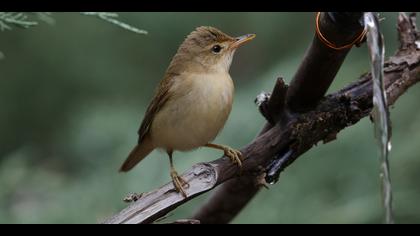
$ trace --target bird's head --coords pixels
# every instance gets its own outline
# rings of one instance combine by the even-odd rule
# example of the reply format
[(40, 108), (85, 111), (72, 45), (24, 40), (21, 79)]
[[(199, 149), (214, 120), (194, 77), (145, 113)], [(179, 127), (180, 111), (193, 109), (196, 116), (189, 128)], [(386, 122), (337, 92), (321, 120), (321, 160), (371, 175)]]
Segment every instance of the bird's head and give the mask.
[(189, 69), (195, 66), (197, 70), (216, 71), (224, 71), (228, 72), (232, 61), (233, 56), (237, 48), (255, 38), (256, 34), (249, 34), (238, 37), (232, 37), (213, 27), (206, 26), (202, 26), (197, 28), (187, 36), (187, 37), (179, 48), (177, 54), (174, 58), (173, 63), (184, 63), (189, 64)]

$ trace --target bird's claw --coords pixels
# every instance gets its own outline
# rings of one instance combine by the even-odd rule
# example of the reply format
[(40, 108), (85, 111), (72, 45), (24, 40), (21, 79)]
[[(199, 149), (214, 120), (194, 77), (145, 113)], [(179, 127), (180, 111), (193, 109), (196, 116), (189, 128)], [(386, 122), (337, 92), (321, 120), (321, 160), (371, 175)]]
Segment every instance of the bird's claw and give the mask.
[(230, 158), (230, 159), (235, 165), (236, 163), (241, 170), (242, 168), (242, 153), (238, 150), (228, 147), (224, 147), (224, 155)]
[(180, 177), (176, 171), (172, 170), (171, 172), (171, 176), (173, 184), (175, 188), (175, 190), (183, 195), (183, 197), (187, 197), (186, 193), (184, 189), (185, 188), (189, 188), (189, 184), (181, 177)]

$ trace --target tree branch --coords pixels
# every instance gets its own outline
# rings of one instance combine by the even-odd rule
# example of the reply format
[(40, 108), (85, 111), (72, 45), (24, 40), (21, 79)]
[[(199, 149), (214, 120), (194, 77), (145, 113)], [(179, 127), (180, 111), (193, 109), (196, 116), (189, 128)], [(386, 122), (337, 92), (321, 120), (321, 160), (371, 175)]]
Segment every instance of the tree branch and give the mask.
[[(320, 141), (328, 142), (334, 139), (337, 133), (346, 127), (355, 124), (362, 118), (370, 114), (372, 107), (372, 86), (370, 74), (365, 74), (360, 79), (341, 90), (324, 98), (311, 110), (304, 113), (277, 116), (280, 120), (272, 124), (266, 124), (262, 132), (252, 142), (241, 149), (243, 156), (243, 168), (241, 174), (236, 165), (232, 164), (226, 156), (208, 163), (200, 163), (195, 165), (181, 176), (190, 183), (190, 187), (186, 190), (187, 198), (184, 198), (174, 190), (172, 183), (167, 184), (158, 189), (141, 195), (138, 200), (130, 205), (119, 213), (107, 220), (103, 223), (150, 223), (163, 216), (178, 206), (201, 194), (206, 192), (223, 183), (230, 181), (219, 189), (213, 197), (193, 218), (198, 220), (202, 223), (226, 223), (256, 194), (259, 188), (264, 182), (263, 178), (266, 168), (275, 157), (292, 150), (290, 160), (284, 164), (282, 170), (293, 162), (298, 157)], [(411, 46), (419, 41), (419, 34), (412, 23), (413, 17), (409, 18), (402, 13), (399, 18), (399, 26), (401, 43), (406, 46), (401, 48), (398, 52), (385, 63), (385, 84), (390, 105), (410, 87), (420, 80), (420, 52), (417, 46)], [(285, 92), (279, 93), (275, 90), (272, 94), (279, 98), (284, 97)], [(284, 88), (282, 80), (278, 80), (276, 88)], [(414, 35), (414, 41), (408, 42), (403, 39), (412, 37), (409, 35)], [(231, 194), (226, 194), (227, 191), (234, 191), (236, 198)], [(221, 201), (222, 196), (226, 198), (229, 204), (219, 204), (225, 202), (225, 198)], [(276, 106), (281, 108), (279, 112), (288, 113), (280, 106)], [(274, 116), (265, 117), (269, 120), (275, 120)], [(226, 186), (237, 188), (227, 189)], [(214, 201), (218, 205), (211, 205)]]
[(144, 30), (140, 29), (137, 28), (126, 23), (120, 21), (115, 18), (119, 17), (117, 13), (105, 12), (81, 12), (81, 14), (89, 16), (95, 16), (102, 20), (106, 21), (117, 26), (129, 31), (139, 34), (148, 34), (148, 32)]
[(15, 26), (23, 28), (28, 28), (32, 26), (38, 25), (38, 22), (34, 21), (28, 20), (28, 17), (25, 13), (21, 12), (0, 12), (0, 31), (8, 30), (12, 30), (12, 25)]

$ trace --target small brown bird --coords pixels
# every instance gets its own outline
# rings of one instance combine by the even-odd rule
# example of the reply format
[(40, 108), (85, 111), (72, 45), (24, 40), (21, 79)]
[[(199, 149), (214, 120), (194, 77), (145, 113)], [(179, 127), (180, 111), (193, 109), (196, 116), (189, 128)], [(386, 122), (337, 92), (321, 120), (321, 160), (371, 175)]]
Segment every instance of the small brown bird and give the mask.
[(181, 45), (172, 60), (163, 79), (160, 83), (151, 102), (148, 107), (138, 133), (139, 137), (137, 146), (133, 149), (119, 171), (125, 172), (131, 169), (156, 148), (163, 149), (167, 152), (170, 162), (170, 174), (176, 190), (186, 196), (184, 188), (190, 186), (177, 173), (173, 165), (172, 156), (174, 150), (187, 151), (204, 146), (217, 149), (223, 150), (225, 155), (241, 167), (241, 152), (227, 146), (210, 143), (224, 126), (232, 107), (234, 87), (229, 71), (233, 56), (237, 48), (255, 37), (255, 34), (249, 34), (235, 38), (228, 35), (215, 28), (202, 26), (190, 33)]

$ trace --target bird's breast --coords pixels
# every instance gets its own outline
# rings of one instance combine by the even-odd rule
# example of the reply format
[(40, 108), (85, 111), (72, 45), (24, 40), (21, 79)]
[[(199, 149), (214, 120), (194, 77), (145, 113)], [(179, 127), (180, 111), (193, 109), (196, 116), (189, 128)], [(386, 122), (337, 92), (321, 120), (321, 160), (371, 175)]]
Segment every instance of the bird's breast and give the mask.
[(213, 140), (223, 127), (228, 117), (232, 107), (234, 87), (232, 80), (228, 73), (221, 73), (219, 74), (194, 74), (178, 78), (174, 83), (170, 91), (171, 97), (170, 99), (156, 116), (152, 126), (152, 136), (155, 142), (158, 147), (169, 148), (177, 150), (188, 150), (199, 147)]

